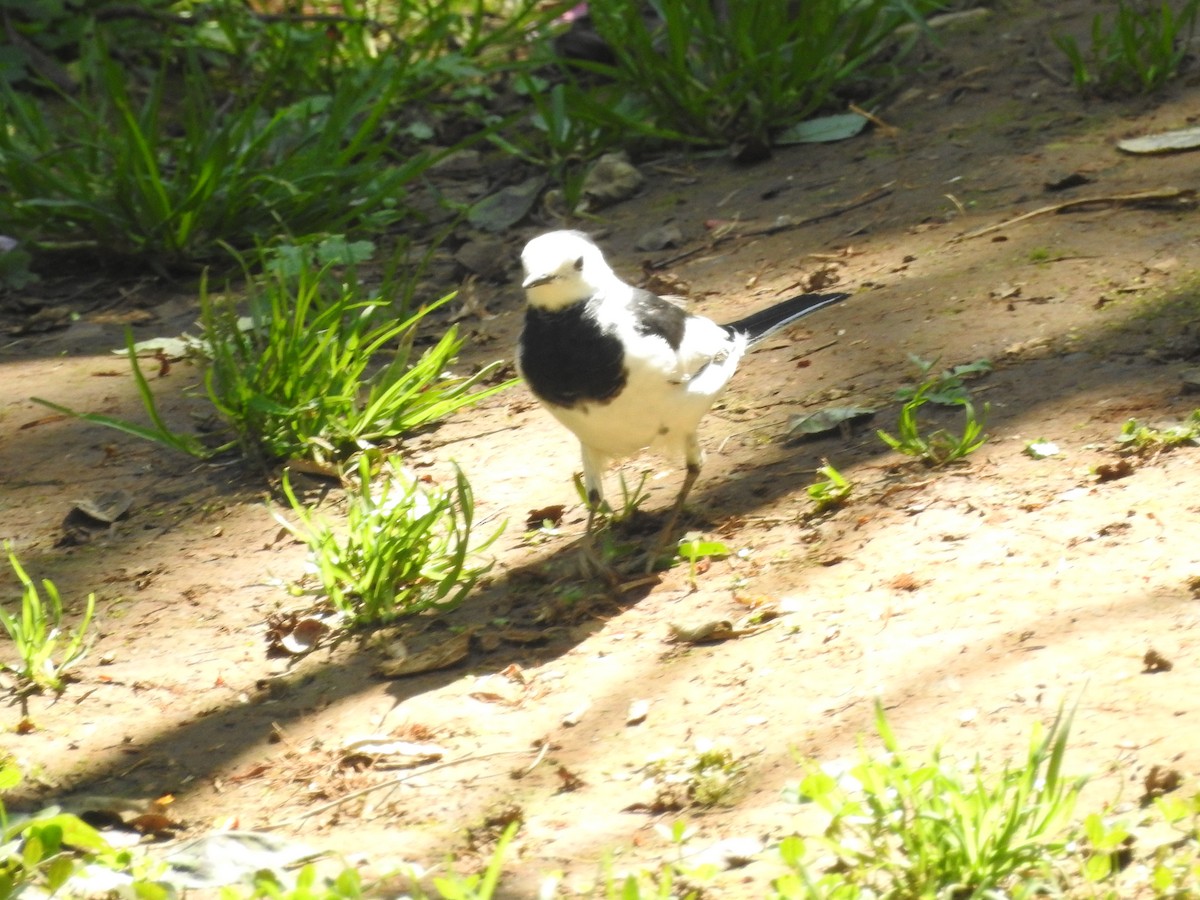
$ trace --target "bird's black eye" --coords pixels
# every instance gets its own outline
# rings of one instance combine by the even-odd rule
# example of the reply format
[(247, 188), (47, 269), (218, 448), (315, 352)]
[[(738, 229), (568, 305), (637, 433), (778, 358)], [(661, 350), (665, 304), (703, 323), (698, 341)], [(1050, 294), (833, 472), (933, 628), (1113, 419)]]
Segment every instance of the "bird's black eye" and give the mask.
[(574, 263), (574, 267), (577, 271), (581, 271), (583, 267), (584, 263), (584, 257), (580, 256)]

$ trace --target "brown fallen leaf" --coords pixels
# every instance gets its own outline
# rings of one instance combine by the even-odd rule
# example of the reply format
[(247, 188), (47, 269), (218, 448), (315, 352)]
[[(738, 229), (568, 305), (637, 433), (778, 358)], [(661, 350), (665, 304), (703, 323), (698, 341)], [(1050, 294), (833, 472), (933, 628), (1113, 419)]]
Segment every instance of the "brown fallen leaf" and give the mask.
[(456, 634), (448, 636), (445, 640), (416, 652), (402, 659), (386, 661), (375, 667), (375, 673), (383, 677), (393, 678), (439, 670), (458, 664), (467, 657), (470, 651), (471, 631), (467, 630)]
[(230, 775), (224, 780), (235, 783), (240, 783), (256, 779), (261, 777), (270, 771), (270, 767), (263, 763), (259, 763), (251, 766), (245, 770)]
[(1173, 668), (1173, 663), (1153, 648), (1151, 648), (1145, 653), (1143, 661), (1144, 665), (1143, 672), (1151, 674), (1171, 671)]
[(725, 620), (718, 620), (695, 624), (680, 625), (673, 623), (668, 624), (669, 633), (668, 641), (675, 643), (701, 643), (711, 641), (721, 641), (733, 636), (733, 625), (731, 621)]
[(918, 579), (911, 573), (901, 573), (894, 577), (887, 585), (896, 590), (910, 592), (914, 592), (920, 589), (924, 583)]
[(525, 524), (527, 528), (532, 529), (543, 528), (547, 522), (552, 526), (556, 526), (560, 523), (565, 510), (565, 505), (557, 504), (529, 511)]
[(286, 461), (285, 468), (288, 472), (296, 472), (311, 476), (333, 480), (339, 480), (341, 473), (336, 466), (315, 460), (300, 458), (293, 458)]
[(67, 420), (69, 417), (65, 415), (57, 414), (43, 417), (23, 424), (17, 430), (24, 430), (49, 424)]
[(499, 633), (499, 637), (505, 641), (520, 645), (530, 645), (543, 643), (549, 639), (545, 630), (533, 629), (507, 628)]
[(583, 716), (590, 707), (591, 703), (589, 700), (584, 700), (572, 710), (562, 717), (562, 721), (563, 727), (573, 727), (581, 721)]
[(529, 679), (520, 665), (512, 663), (499, 673), (512, 682), (523, 685), (529, 684)]
[(307, 653), (315, 649), (322, 637), (330, 630), (328, 625), (321, 620), (309, 617), (298, 621), (292, 631), (280, 637), (279, 645), (287, 652), (293, 655), (299, 655)]
[(266, 637), (268, 645), (267, 650), (268, 656), (297, 656), (310, 652), (317, 647), (320, 641), (330, 630), (330, 626), (321, 619), (292, 611), (274, 613), (268, 617)]
[(1144, 780), (1144, 793), (1141, 799), (1143, 804), (1147, 804), (1154, 799), (1177, 789), (1183, 782), (1183, 775), (1176, 769), (1155, 764), (1151, 767)]
[(1099, 484), (1129, 476), (1135, 471), (1135, 466), (1129, 459), (1121, 459), (1114, 463), (1103, 463), (1096, 466), (1095, 471)]
[(483, 703), (492, 703), (512, 707), (516, 707), (521, 705), (523, 701), (523, 697), (517, 696), (508, 696), (498, 692), (490, 691), (476, 691), (468, 694), (470, 698)]
[(634, 726), (642, 724), (647, 719), (650, 704), (648, 700), (640, 699), (635, 699), (630, 703), (625, 724), (628, 726)]
[(107, 525), (114, 523), (128, 512), (133, 502), (133, 496), (125, 490), (118, 490), (102, 493), (92, 497), (73, 501), (72, 514), (77, 513), (94, 522)]
[(443, 759), (446, 753), (445, 748), (435, 743), (400, 740), (390, 735), (368, 735), (348, 739), (341, 747), (342, 765), (352, 767), (365, 763), (367, 767), (379, 769), (409, 768)]
[(755, 634), (770, 626), (766, 623), (750, 624), (745, 619), (736, 625), (727, 620), (716, 620), (693, 625), (678, 625), (671, 622), (668, 626), (670, 633), (667, 640), (674, 643), (685, 643), (696, 644), (722, 641)]
[(560, 784), (557, 793), (572, 792), (577, 790), (586, 785), (585, 782), (576, 774), (560, 764), (556, 770), (555, 774), (560, 778)]
[(478, 649), (484, 653), (491, 653), (498, 649), (502, 643), (502, 639), (500, 635), (492, 632), (486, 632), (478, 635)]
[(640, 286), (645, 289), (669, 299), (670, 296), (687, 297), (693, 292), (689, 283), (685, 281), (676, 274), (671, 272), (656, 272), (647, 260), (643, 264), (643, 280)]
[(147, 813), (135, 817), (128, 821), (126, 825), (142, 834), (146, 834), (166, 838), (171, 836), (182, 827), (179, 823), (160, 813)]

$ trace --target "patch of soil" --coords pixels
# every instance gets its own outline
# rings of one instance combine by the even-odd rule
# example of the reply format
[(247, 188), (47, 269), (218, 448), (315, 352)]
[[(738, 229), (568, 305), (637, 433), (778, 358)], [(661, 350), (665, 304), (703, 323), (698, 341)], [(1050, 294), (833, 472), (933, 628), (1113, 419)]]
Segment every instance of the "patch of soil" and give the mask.
[[(1122, 156), (1117, 138), (1186, 126), (1200, 114), (1195, 78), (1183, 78), (1156, 102), (1083, 103), (1065, 82), (1051, 32), (1086, 32), (1095, 4), (1078, 0), (1003, 11), (945, 34), (925, 73), (877, 114), (888, 124), (845, 144), (791, 148), (749, 169), (716, 160), (645, 161), (645, 192), (589, 223), (619, 271), (688, 285), (693, 309), (726, 322), (815, 283), (852, 291), (852, 299), (759, 346), (702, 428), (707, 460), (686, 524), (738, 552), (618, 596), (577, 574), (577, 549), (585, 518), (570, 482), (579, 464), (576, 444), (518, 387), (409, 444), (408, 458), (439, 476), (455, 460), (470, 475), (481, 519), (509, 522), (488, 581), (447, 620), (424, 619), (292, 660), (267, 656), (269, 618), (298, 606), (283, 587), (302, 573), (305, 552), (281, 531), (262, 473), (196, 463), (120, 433), (52, 413), (29, 396), (136, 419), (141, 411), (125, 362), (111, 355), (130, 320), (139, 339), (185, 331), (195, 317), (195, 296), (100, 279), (43, 284), (47, 300), (84, 311), (69, 328), (13, 337), (3, 351), (0, 527), (31, 574), (54, 579), (74, 611), (95, 590), (97, 644), (61, 699), (32, 698), (26, 734), (16, 704), (5, 713), (5, 743), (30, 778), (13, 803), (80, 793), (151, 799), (169, 793), (180, 834), (266, 826), (387, 871), (405, 862), (437, 863), (453, 850), (466, 868), (485, 858), (505, 822), (522, 820), (501, 896), (533, 897), (542, 873), (559, 870), (571, 890), (592, 882), (603, 854), (618, 853), (618, 871), (653, 865), (676, 852), (654, 826), (685, 818), (694, 830), (689, 849), (740, 836), (771, 842), (808, 824), (780, 790), (799, 776), (795, 751), (825, 761), (852, 757), (880, 699), (902, 744), (919, 753), (935, 745), (992, 766), (1024, 752), (1032, 724), (1078, 703), (1067, 769), (1094, 774), (1084, 808), (1135, 800), (1155, 771), (1189, 782), (1200, 767), (1193, 699), (1200, 688), (1196, 449), (1121, 459), (1114, 440), (1124, 422), (1182, 419), (1198, 404), (1180, 379), (1197, 357), (1196, 213), (1189, 208), (1100, 203), (1033, 217), (974, 238), (965, 235), (1061, 200), (1195, 186), (1195, 156)], [(947, 366), (990, 358), (995, 371), (969, 386), (988, 406), (988, 443), (962, 465), (929, 470), (888, 450), (873, 428), (895, 429), (894, 391), (917, 378), (910, 354)], [(688, 748), (701, 738), (725, 744), (745, 763), (744, 779), (725, 808), (661, 812), (641, 770), (655, 751)], [(508, 283), (473, 288), (495, 318), (467, 318), (478, 361), (510, 354), (523, 315), (515, 265), (521, 244), (551, 221), (505, 236)], [(454, 628), (475, 629), (466, 662), (421, 676), (385, 680), (373, 674), (393, 638), (415, 649), (448, 640)], [(805, 443), (786, 439), (789, 417), (833, 404), (878, 408), (871, 426)], [(392, 770), (341, 748), (364, 733), (438, 745), (441, 760)], [(132, 511), (109, 527), (64, 528), (72, 503), (117, 488), (134, 495)], [(759, 897), (779, 868), (771, 853), (719, 876), (712, 896)], [(855, 483), (847, 505), (816, 517), (805, 491), (826, 458)], [(674, 640), (680, 629), (738, 620), (767, 605), (783, 613), (771, 626), (696, 644)], [(682, 476), (677, 464), (650, 457), (626, 463), (626, 473), (652, 472), (647, 513), (666, 511)], [(183, 427), (196, 407), (180, 396), (197, 372), (180, 364), (152, 379), (170, 419)], [(685, 243), (649, 257), (632, 249), (642, 232), (672, 222)], [(531, 511), (567, 503), (557, 534), (530, 536), (523, 526)], [(1057, 443), (1060, 454), (1036, 461), (1023, 450), (1039, 438)], [(1045, 187), (1076, 173), (1087, 182), (1054, 192)], [(733, 223), (718, 242), (712, 223)]]

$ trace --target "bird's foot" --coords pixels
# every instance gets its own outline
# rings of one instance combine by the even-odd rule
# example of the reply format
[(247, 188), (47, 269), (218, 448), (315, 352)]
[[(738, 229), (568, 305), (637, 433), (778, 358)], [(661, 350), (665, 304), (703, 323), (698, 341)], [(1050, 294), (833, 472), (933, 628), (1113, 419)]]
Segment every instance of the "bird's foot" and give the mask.
[(676, 556), (675, 538), (680, 509), (676, 508), (671, 514), (646, 554), (645, 565), (645, 572), (650, 573), (671, 568)]
[(649, 575), (671, 567), (671, 557), (667, 557), (665, 545), (661, 542), (657, 542), (653, 548), (646, 552), (645, 556), (644, 573)]
[(591, 535), (587, 535), (580, 548), (579, 564), (581, 575), (586, 578), (597, 576), (603, 579), (610, 588), (619, 588), (621, 581), (620, 573), (606, 560), (601, 556)]

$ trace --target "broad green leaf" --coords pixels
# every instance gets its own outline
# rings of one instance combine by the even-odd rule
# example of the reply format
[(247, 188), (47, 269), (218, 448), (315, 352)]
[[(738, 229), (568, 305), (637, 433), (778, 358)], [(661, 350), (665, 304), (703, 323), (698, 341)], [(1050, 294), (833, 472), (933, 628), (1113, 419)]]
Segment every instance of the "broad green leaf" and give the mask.
[(793, 125), (776, 135), (773, 142), (778, 145), (790, 145), (806, 143), (817, 143), (841, 141), (858, 135), (866, 126), (868, 119), (856, 113), (846, 113), (809, 119)]

